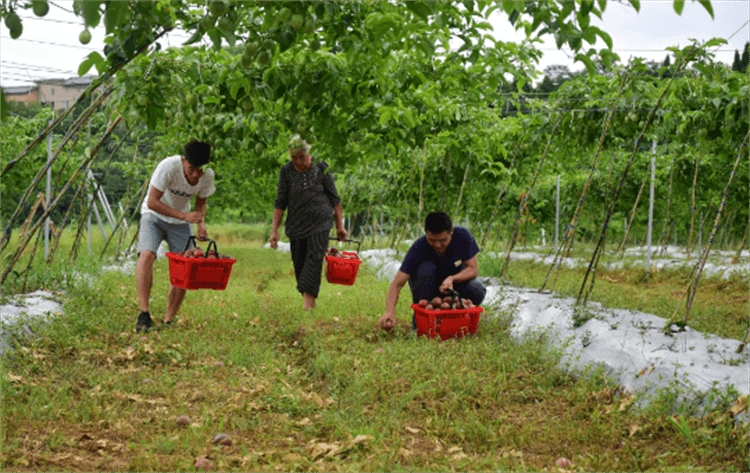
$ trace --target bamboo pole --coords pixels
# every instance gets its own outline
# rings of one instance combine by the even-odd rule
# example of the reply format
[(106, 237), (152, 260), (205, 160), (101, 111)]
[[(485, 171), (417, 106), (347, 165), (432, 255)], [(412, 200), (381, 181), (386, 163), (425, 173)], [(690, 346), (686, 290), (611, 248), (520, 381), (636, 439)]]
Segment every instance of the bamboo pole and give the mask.
[(517, 210), (516, 223), (513, 233), (509, 242), (504, 266), (500, 277), (505, 279), (512, 250), (514, 246), (519, 233), (522, 217), (522, 212), (524, 207), (527, 203), (528, 198), (532, 191), (545, 160), (558, 127), (562, 120), (563, 116), (561, 114), (551, 130), (549, 138), (544, 151), (531, 182), (526, 192), (522, 194), (522, 198)]
[[(394, 239), (391, 243), (390, 248), (394, 248), (395, 246), (396, 240), (402, 241), (404, 237), (403, 236), (406, 231), (411, 215), (413, 204), (412, 205), (413, 200), (406, 197), (405, 199), (407, 202), (407, 212), (404, 224), (399, 226), (399, 230), (394, 233)], [(408, 192), (412, 190), (414, 186), (414, 176), (417, 164), (417, 155), (416, 150), (413, 150), (413, 162), (412, 169), (410, 175)]]
[(709, 254), (714, 237), (718, 229), (723, 209), (724, 209), (734, 175), (740, 162), (747, 143), (750, 136), (750, 131), (743, 140), (743, 141), (729, 178), (728, 182), (722, 195), (722, 201), (717, 210), (717, 214), (713, 228), (706, 247), (703, 251), (701, 258), (697, 267), (695, 278), (689, 286), (689, 295), (687, 301), (685, 314), (681, 322), (684, 326), (687, 322), (691, 308), (703, 270)]
[[(119, 233), (117, 248), (118, 248), (117, 252), (118, 256), (126, 234), (129, 220), (131, 220), (140, 209), (138, 203), (142, 201), (146, 192), (149, 188), (150, 178), (146, 179), (134, 198), (136, 204), (131, 214), (130, 219), (125, 219), (124, 209), (122, 217), (118, 221), (118, 226), (123, 225), (123, 230)], [(109, 239), (104, 246), (101, 256), (103, 256), (109, 242)], [(117, 228), (110, 234), (114, 235)], [(127, 205), (130, 205), (130, 201), (127, 201)], [(112, 236), (110, 236), (111, 241)]]
[[(29, 197), (39, 184), (64, 147), (76, 134), (75, 140), (77, 141), (82, 126), (90, 117), (94, 110), (93, 105), (83, 114), (79, 118), (76, 123), (63, 139), (51, 159), (47, 160), (35, 177), (30, 185), (25, 192), (11, 217), (0, 239), (0, 249), (4, 249), (8, 242), (10, 235), (10, 230), (18, 217), (22, 209), (26, 204)], [(98, 106), (106, 99), (113, 89), (110, 87), (105, 91), (95, 103)]]
[(699, 164), (700, 154), (700, 150), (696, 156), (695, 163), (695, 168), (692, 189), (691, 219), (690, 230), (687, 245), (687, 260), (689, 261), (691, 256), (692, 242), (695, 224), (696, 208), (695, 198), (696, 192), (697, 180)]
[[(627, 76), (623, 76), (620, 83), (617, 96), (607, 116), (592, 163), (590, 167), (588, 176), (583, 188), (571, 221), (566, 230), (563, 236), (563, 243), (560, 247), (564, 248), (569, 240), (574, 237), (578, 219), (582, 211), (588, 189), (593, 178), (593, 174), (598, 167), (598, 158), (609, 129), (613, 115), (617, 105), (617, 101), (621, 95), (627, 80)], [(559, 269), (564, 251), (559, 251), (553, 259), (553, 263), (548, 270), (545, 280), (539, 290), (539, 292), (543, 292), (553, 269), (555, 269), (555, 275), (550, 291), (553, 291)]]
[(511, 176), (511, 172), (514, 168), (518, 153), (524, 138), (527, 134), (528, 128), (526, 128), (523, 133), (516, 146), (514, 152), (508, 171), (508, 175), (504, 184), (497, 196), (492, 212), (481, 242), (480, 248), (484, 249), (489, 232), (493, 221), (497, 213), (500, 204), (505, 195), (510, 184)]
[(667, 231), (667, 227), (669, 223), (670, 210), (672, 197), (673, 186), (674, 166), (675, 168), (676, 154), (672, 159), (670, 166), (670, 173), (667, 203), (665, 213), (665, 218), (663, 227), (661, 231), (659, 243), (661, 247), (662, 243), (663, 244), (662, 248), (659, 253), (659, 257), (661, 257), (668, 245), (670, 235), (664, 233)]
[[(55, 236), (55, 241), (47, 257), (47, 265), (51, 262), (59, 244), (62, 232), (64, 229), (70, 217), (73, 206), (71, 205), (68, 209)], [(79, 195), (88, 184), (86, 177), (83, 178), (81, 185), (74, 196), (73, 201), (74, 203), (79, 196)], [(120, 140), (115, 148), (110, 154), (106, 164), (111, 163), (112, 159), (124, 142), (124, 140)], [(101, 190), (103, 180), (106, 175), (106, 170), (99, 179), (96, 189), (94, 191), (94, 195)], [(99, 139), (100, 143), (110, 135), (106, 134)], [(95, 199), (92, 199), (88, 208), (90, 213), (91, 206), (94, 204)], [(132, 124), (126, 131), (126, 137), (132, 128)], [(91, 166), (89, 166), (85, 174), (88, 176), (90, 172)], [(110, 237), (114, 234), (114, 229), (113, 227)]]
[(750, 231), (750, 217), (748, 220), (745, 231), (743, 236), (742, 241), (737, 251), (731, 260), (731, 264), (738, 264), (741, 254), (741, 253), (744, 248), (746, 244), (748, 239), (748, 235)]
[(21, 159), (25, 156), (40, 142), (63, 120), (71, 113), (76, 106), (95, 91), (101, 84), (110, 79), (119, 71), (146, 50), (162, 36), (174, 28), (170, 27), (165, 27), (163, 31), (156, 35), (152, 41), (144, 45), (130, 57), (114, 66), (113, 68), (94, 79), (87, 89), (79, 96), (73, 106), (69, 107), (56, 119), (51, 123), (14, 159), (8, 162), (0, 173), (0, 178), (8, 171)]
[[(654, 118), (666, 94), (675, 78), (685, 63), (685, 58), (690, 56), (695, 46), (694, 42), (687, 55), (683, 57), (675, 71), (675, 75), (671, 78), (657, 100), (657, 102), (651, 110), (644, 126), (635, 142), (632, 153), (623, 173), (620, 183), (611, 203), (603, 225), (600, 237), (584, 277), (578, 297), (576, 301), (577, 306), (580, 302), (585, 289), (588, 278), (595, 273), (599, 258), (599, 254), (602, 250), (604, 241), (611, 216), (614, 211), (614, 207), (617, 201), (618, 196), (622, 189), (630, 167), (638, 151), (638, 145)], [(593, 282), (589, 290), (589, 294), (593, 289)], [(584, 298), (588, 299), (588, 293)]]
[(462, 198), (465, 185), (467, 180), (469, 169), (471, 162), (469, 161), (466, 166), (458, 198), (455, 212), (453, 221), (455, 225), (455, 223), (458, 219), (459, 211)]
[(445, 172), (442, 191), (440, 205), (440, 210), (444, 211), (448, 209), (446, 209), (446, 194), (447, 182), (449, 174), (450, 167), (452, 155), (452, 153), (449, 153), (449, 158), (446, 163)]
[[(46, 210), (42, 216), (33, 227), (30, 233), (19, 246), (15, 254), (8, 262), (0, 278), (0, 285), (4, 282), (8, 274), (16, 263), (33, 235), (39, 228), (52, 210), (56, 207), (59, 201), (75, 179), (79, 176), (83, 169), (88, 166), (98, 152), (102, 142), (100, 141), (94, 148), (89, 155), (79, 167), (69, 181), (65, 185), (56, 198)], [(105, 133), (105, 136), (109, 134), (123, 118), (119, 115), (118, 118), (112, 122)]]

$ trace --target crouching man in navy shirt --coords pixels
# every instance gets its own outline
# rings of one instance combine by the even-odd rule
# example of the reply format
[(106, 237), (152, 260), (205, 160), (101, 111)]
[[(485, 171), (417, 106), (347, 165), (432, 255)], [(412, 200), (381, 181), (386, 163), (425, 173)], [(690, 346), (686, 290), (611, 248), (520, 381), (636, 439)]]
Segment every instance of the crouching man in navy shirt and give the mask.
[[(386, 301), (386, 313), (379, 319), (380, 327), (389, 332), (396, 324), (395, 311), (401, 289), (408, 281), (412, 296), (413, 303), (417, 303), (422, 299), (429, 299), (449, 293), (451, 289), (457, 291), (461, 298), (471, 299), (478, 307), (484, 299), (486, 292), (484, 285), (477, 279), (478, 271), (477, 255), (480, 250), (473, 236), (467, 228), (453, 225), (449, 216), (443, 212), (432, 212), (425, 218), (425, 235), (417, 239), (408, 251), (396, 275), (389, 286)], [(412, 315), (412, 327), (416, 330), (416, 320)]]

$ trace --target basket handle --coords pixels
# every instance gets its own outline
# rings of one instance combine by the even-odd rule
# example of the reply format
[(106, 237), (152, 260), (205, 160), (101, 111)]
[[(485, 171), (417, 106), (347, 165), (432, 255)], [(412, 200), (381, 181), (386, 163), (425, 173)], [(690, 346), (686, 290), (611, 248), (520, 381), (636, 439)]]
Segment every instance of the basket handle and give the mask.
[[(215, 241), (211, 239), (205, 238), (198, 238), (199, 241), (208, 241), (209, 243), (207, 249), (205, 253), (203, 253), (203, 257), (206, 258), (210, 250), (212, 245), (215, 252), (218, 256), (218, 250)], [(192, 242), (194, 247), (197, 247), (196, 240), (195, 236), (191, 235), (189, 237), (184, 251), (187, 251), (190, 247), (190, 243)]]
[[(357, 253), (361, 252), (360, 251), (360, 247), (361, 243), (362, 242), (355, 240), (348, 239), (343, 241), (346, 243), (357, 243)], [(332, 241), (342, 241), (337, 238), (329, 237), (329, 240)]]
[(458, 304), (460, 309), (464, 309), (467, 307), (464, 307), (463, 302), (462, 302), (459, 294), (455, 289), (451, 289), (450, 292), (454, 299), (454, 301), (459, 301), (457, 302)]

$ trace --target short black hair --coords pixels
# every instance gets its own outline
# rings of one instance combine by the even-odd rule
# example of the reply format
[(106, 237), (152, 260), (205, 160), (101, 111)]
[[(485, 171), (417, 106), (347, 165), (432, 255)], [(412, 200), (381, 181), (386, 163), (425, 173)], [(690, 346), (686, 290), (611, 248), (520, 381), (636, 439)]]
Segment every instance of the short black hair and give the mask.
[(211, 145), (207, 143), (196, 140), (192, 140), (184, 148), (184, 157), (193, 167), (199, 167), (209, 163), (210, 161), (210, 157)]
[(426, 217), (425, 222), (425, 230), (435, 234), (441, 233), (445, 231), (451, 231), (453, 227), (451, 219), (445, 212), (439, 211), (430, 212)]

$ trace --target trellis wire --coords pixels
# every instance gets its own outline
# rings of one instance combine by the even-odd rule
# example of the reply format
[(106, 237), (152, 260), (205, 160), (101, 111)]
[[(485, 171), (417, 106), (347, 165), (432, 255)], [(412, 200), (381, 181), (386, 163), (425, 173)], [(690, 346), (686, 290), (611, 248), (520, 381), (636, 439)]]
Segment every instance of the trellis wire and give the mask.
[(628, 76), (623, 76), (620, 85), (617, 96), (606, 118), (602, 132), (587, 179), (585, 183), (580, 197), (572, 218), (563, 236), (563, 243), (557, 250), (558, 252), (553, 260), (553, 263), (548, 270), (547, 274), (543, 283), (538, 292), (543, 291), (549, 279), (552, 270), (555, 269), (555, 275), (550, 290), (553, 291), (557, 276), (564, 252), (562, 249), (574, 234), (577, 221), (584, 204), (587, 191), (593, 177), (594, 172), (598, 167), (598, 157), (609, 129), (610, 123), (617, 105), (617, 101), (621, 95)]
[[(70, 186), (73, 181), (78, 177), (84, 167), (88, 166), (98, 152), (102, 142), (100, 141), (94, 148), (89, 155), (79, 167), (71, 178), (61, 190), (56, 199), (51, 203), (32, 229), (30, 234), (26, 238), (19, 246), (16, 252), (9, 261), (0, 277), (0, 285), (4, 282), (13, 267), (20, 257), (34, 232), (36, 232), (50, 213), (57, 205), (60, 199)], [(123, 119), (119, 115), (116, 120), (111, 123), (104, 135), (109, 135), (119, 122)]]
[(527, 133), (528, 128), (525, 128), (523, 133), (518, 142), (515, 148), (512, 160), (508, 169), (508, 176), (496, 199), (492, 212), (482, 239), (480, 247), (484, 249), (489, 232), (493, 221), (496, 215), (500, 204), (505, 195), (510, 184), (511, 176), (511, 171), (513, 170), (520, 147), (523, 140)]
[(685, 63), (685, 58), (690, 56), (695, 46), (694, 42), (687, 54), (681, 59), (680, 63), (676, 69), (675, 75), (671, 77), (648, 116), (646, 122), (634, 144), (633, 151), (622, 175), (620, 183), (610, 204), (602, 229), (600, 237), (584, 277), (576, 302), (576, 306), (579, 304), (583, 295), (589, 275), (592, 275), (591, 285), (584, 299), (587, 300), (588, 294), (593, 290), (594, 278), (592, 272), (596, 272), (596, 266), (599, 260), (599, 255), (602, 250), (604, 241), (610, 218), (614, 211), (614, 207), (621, 191), (630, 168), (638, 151), (638, 146), (646, 131), (652, 121), (658, 109), (675, 78)]
[(687, 255), (686, 253), (687, 260), (690, 260), (691, 255), (692, 243), (693, 236), (695, 223), (696, 209), (695, 197), (696, 191), (698, 173), (700, 154), (700, 149), (696, 156), (695, 162), (695, 166), (694, 177), (692, 187), (691, 215), (690, 231), (687, 244)]
[(685, 314), (682, 320), (682, 324), (686, 324), (702, 273), (710, 251), (714, 236), (717, 232), (723, 209), (724, 209), (734, 175), (740, 162), (747, 143), (750, 136), (750, 131), (743, 140), (727, 184), (723, 193), (721, 202), (717, 210), (717, 214), (712, 231), (705, 249), (702, 250), (701, 258), (698, 263), (694, 281), (692, 281), (688, 287), (689, 295), (686, 304), (686, 309)]
[(540, 172), (547, 155), (556, 131), (564, 116), (561, 114), (552, 129), (544, 151), (531, 182), (525, 194), (522, 194), (522, 198), (517, 211), (517, 221), (511, 238), (508, 245), (507, 253), (503, 269), (501, 274), (501, 278), (505, 278), (507, 271), (512, 250), (518, 236), (522, 215), (522, 209), (526, 204), (529, 196), (532, 191), (537, 178)]

